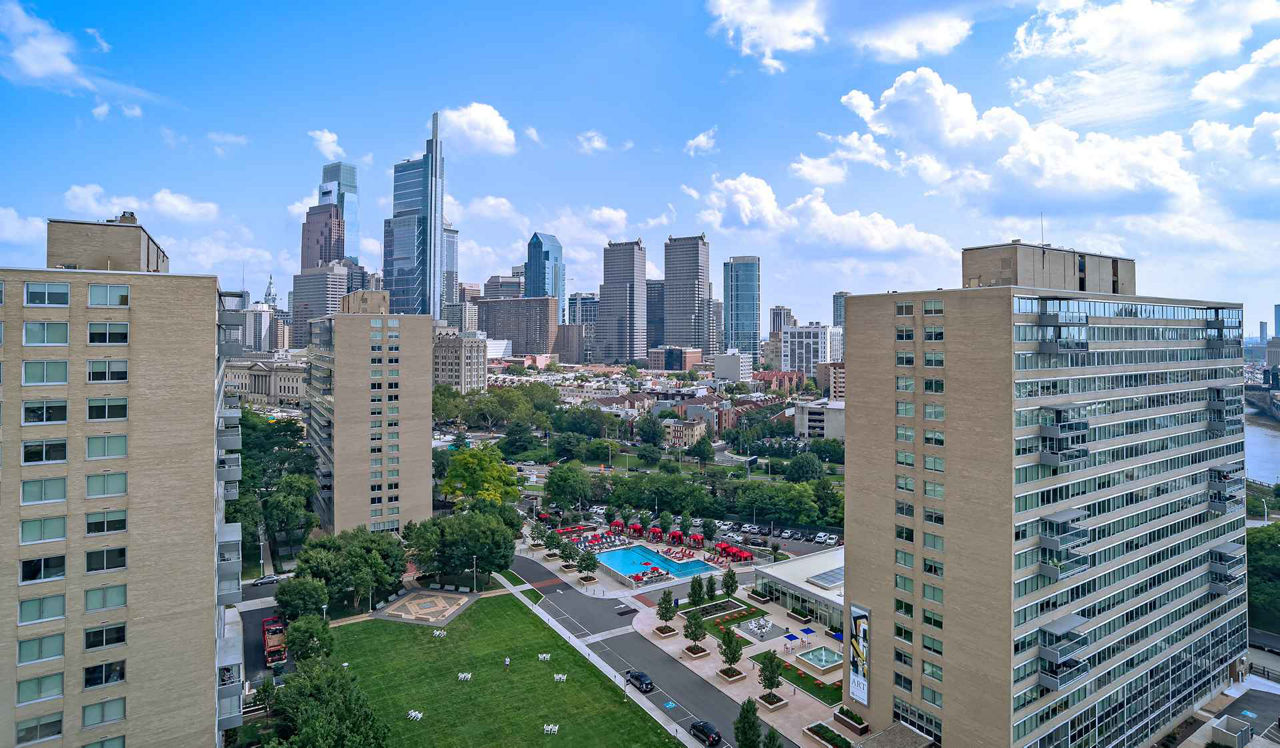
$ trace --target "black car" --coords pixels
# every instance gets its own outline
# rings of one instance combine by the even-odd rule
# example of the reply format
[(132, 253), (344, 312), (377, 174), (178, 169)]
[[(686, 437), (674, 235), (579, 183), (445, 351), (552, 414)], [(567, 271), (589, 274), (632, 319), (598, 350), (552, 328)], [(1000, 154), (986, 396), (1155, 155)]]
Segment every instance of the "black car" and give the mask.
[(778, 527), (774, 529), (772, 535), (776, 538), (780, 538), (784, 528)]
[(630, 670), (625, 673), (628, 681), (636, 687), (641, 693), (648, 693), (654, 690), (654, 683), (648, 675), (640, 671), (632, 671)]
[(707, 746), (713, 746), (718, 745), (721, 741), (721, 735), (714, 725), (707, 721), (698, 721), (691, 724), (689, 728), (690, 734), (700, 742)]
[(811, 532), (804, 535), (804, 542), (814, 542), (816, 538), (816, 532)]

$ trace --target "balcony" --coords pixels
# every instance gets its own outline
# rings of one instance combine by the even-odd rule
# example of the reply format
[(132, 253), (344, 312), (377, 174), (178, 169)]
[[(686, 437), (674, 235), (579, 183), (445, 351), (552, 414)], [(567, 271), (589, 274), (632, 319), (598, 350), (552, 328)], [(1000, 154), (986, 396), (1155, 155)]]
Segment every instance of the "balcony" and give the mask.
[(216, 640), (218, 716), (219, 729), (227, 729), (238, 726), (242, 723), (241, 711), (242, 707), (244, 650), (243, 623), (238, 611), (233, 608), (220, 610), (222, 625)]
[(1041, 628), (1040, 657), (1055, 665), (1066, 661), (1088, 643), (1088, 636), (1078, 630), (1089, 622), (1079, 615), (1068, 614), (1053, 621)]
[(1207, 422), (1207, 429), (1213, 436), (1217, 437), (1224, 436), (1230, 433), (1238, 433), (1243, 430), (1244, 424), (1242, 415), (1238, 417), (1228, 416), (1218, 413), (1213, 413)]
[(1225, 329), (1240, 328), (1242, 325), (1242, 319), (1229, 319), (1215, 318), (1206, 321), (1206, 327), (1210, 329), (1221, 330)]
[(219, 457), (217, 461), (216, 472), (216, 478), (220, 481), (240, 481), (242, 477), (241, 458), (240, 454), (232, 454)]
[(218, 357), (224, 359), (242, 356), (244, 351), (244, 346), (242, 340), (237, 336), (228, 334), (224, 334), (224, 336), (220, 336), (217, 345), (217, 351)]
[(218, 312), (218, 325), (224, 327), (243, 327), (246, 323), (246, 318), (244, 310), (234, 309), (220, 309)]
[(225, 394), (218, 414), (225, 426), (238, 425), (241, 415), (241, 403), (239, 395), (229, 394)]
[(1222, 596), (1233, 594), (1244, 589), (1247, 581), (1245, 576), (1233, 577), (1223, 577), (1211, 576), (1209, 587), (1211, 595)]
[(238, 482), (225, 482), (223, 485), (223, 498), (224, 502), (231, 502), (237, 500), (239, 497), (239, 489)]
[(1068, 552), (1062, 552), (1056, 557), (1049, 555), (1042, 556), (1037, 567), (1037, 572), (1049, 578), (1055, 583), (1072, 577), (1090, 568), (1089, 556), (1075, 554)]
[(1055, 327), (1072, 326), (1087, 326), (1089, 321), (1088, 314), (1077, 312), (1060, 312), (1043, 312), (1039, 313), (1037, 323), (1040, 326), (1051, 326)]
[(1040, 685), (1053, 691), (1059, 691), (1082, 678), (1090, 671), (1088, 660), (1074, 660), (1069, 658), (1051, 666), (1044, 662), (1041, 663), (1042, 668), (1038, 675)]
[(224, 427), (217, 430), (217, 448), (221, 450), (240, 450), (242, 445), (241, 430), (238, 424), (237, 425)]
[(1244, 574), (1246, 566), (1246, 547), (1239, 543), (1227, 542), (1214, 547), (1210, 552), (1210, 572), (1215, 576), (1235, 578)]
[(1039, 460), (1041, 464), (1057, 468), (1068, 467), (1078, 467), (1087, 461), (1089, 453), (1088, 449), (1084, 447), (1074, 447), (1055, 451), (1043, 451), (1039, 453)]
[(243, 726), (243, 690), (226, 697), (219, 695), (218, 702), (218, 708), (217, 729), (221, 731)]
[(1087, 340), (1060, 339), (1038, 341), (1038, 352), (1042, 354), (1076, 353), (1089, 351), (1089, 344)]
[(1073, 509), (1059, 512), (1042, 518), (1039, 534), (1039, 540), (1041, 547), (1054, 552), (1065, 551), (1088, 542), (1090, 535), (1088, 528), (1079, 527), (1076, 523), (1089, 515), (1083, 510)]
[(1211, 492), (1209, 495), (1208, 507), (1209, 511), (1218, 514), (1229, 514), (1244, 510), (1245, 506), (1245, 498), (1241, 495), (1230, 493), (1223, 493)]

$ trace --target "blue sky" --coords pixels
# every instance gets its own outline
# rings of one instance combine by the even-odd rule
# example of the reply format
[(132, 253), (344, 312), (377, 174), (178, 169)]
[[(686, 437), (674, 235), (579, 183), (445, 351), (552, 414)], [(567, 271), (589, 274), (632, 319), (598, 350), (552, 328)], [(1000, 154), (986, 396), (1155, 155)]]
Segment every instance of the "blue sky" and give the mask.
[(644, 238), (652, 277), (660, 277), (665, 236), (707, 232), (717, 297), (723, 259), (742, 253), (762, 256), (763, 305), (789, 304), (801, 319), (830, 320), (830, 294), (959, 285), (959, 247), (1014, 238), (1039, 241), (1042, 211), (1048, 243), (1137, 257), (1141, 293), (1246, 301), (1252, 335), (1258, 319), (1270, 319), (1280, 272), (1275, 211), (1280, 191), (1280, 0), (871, 3), (765, 0), (574, 4), (491, 3), (248, 5), (0, 2), (0, 137), (5, 142), (0, 200), (0, 263), (40, 265), (46, 217), (103, 218), (130, 207), (166, 248), (178, 272), (218, 272), (227, 288), (245, 283), (258, 297), (270, 272), (284, 290), (297, 268), (301, 213), (312, 202), (322, 163), (340, 156), (360, 166), (362, 257), (378, 268), (382, 220), (389, 216), (390, 165), (421, 152), (433, 111), (442, 111), (449, 215), (461, 232), (461, 278), (478, 282), (523, 260), (523, 246), (534, 229), (556, 233), (567, 248), (569, 291), (596, 289), (604, 241)]

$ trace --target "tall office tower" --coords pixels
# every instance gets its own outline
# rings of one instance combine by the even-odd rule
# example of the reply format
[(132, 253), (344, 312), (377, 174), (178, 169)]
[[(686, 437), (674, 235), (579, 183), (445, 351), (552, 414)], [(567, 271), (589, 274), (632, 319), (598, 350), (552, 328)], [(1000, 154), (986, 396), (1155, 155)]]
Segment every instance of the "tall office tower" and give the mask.
[(852, 294), (843, 290), (833, 293), (832, 301), (833, 305), (832, 311), (833, 327), (843, 327), (845, 319), (844, 306), (844, 299)]
[(595, 340), (599, 306), (597, 294), (586, 292), (579, 292), (570, 295), (568, 300), (567, 317), (569, 325), (582, 325), (583, 329), (582, 356), (582, 363), (593, 363), (597, 360)]
[(1274, 325), (1273, 329), (1280, 335), (1280, 304), (1276, 304), (1274, 308)]
[(273, 315), (273, 322), (270, 343), (270, 349), (274, 351), (291, 348), (291, 325), (288, 320), (289, 314), (280, 310), (277, 314)]
[(338, 206), (344, 227), (344, 234), (348, 251), (355, 255), (359, 250), (360, 238), (358, 214), (359, 210), (357, 183), (357, 170), (355, 165), (342, 162), (332, 162), (322, 167), (322, 181), (318, 189), (318, 203), (323, 204), (334, 204)]
[(524, 266), (524, 297), (556, 297), (558, 306), (558, 323), (564, 323), (566, 319), (567, 296), (565, 290), (565, 273), (562, 245), (553, 234), (535, 232), (528, 242), (527, 260)]
[(816, 322), (801, 326), (797, 325), (783, 327), (780, 336), (780, 370), (785, 371), (802, 371), (806, 377), (816, 377), (817, 364), (841, 360), (843, 347), (841, 340), (842, 330)]
[(340, 262), (343, 266), (347, 268), (347, 293), (350, 293), (361, 290), (371, 290), (371, 274), (360, 264), (357, 257), (348, 256), (343, 258)]
[(240, 725), (243, 672), (241, 621), (232, 604), (240, 600), (240, 525), (224, 523), (225, 502), (235, 497), (240, 476), (240, 443), (238, 400), (224, 394), (225, 359), (237, 355), (248, 294), (220, 292), (216, 276), (169, 274), (167, 255), (130, 212), (110, 222), (48, 220), (46, 269), (4, 269), (0, 277), (8, 297), (0, 308), (12, 356), (0, 391), (9, 439), (4, 443), (6, 479), (0, 486), (3, 537), (0, 577), (9, 596), (0, 608), (0, 721), (4, 744), (220, 746), (222, 730)]
[(499, 298), (517, 298), (524, 295), (524, 276), (512, 276), (492, 275), (484, 284), (484, 292), (482, 298), (490, 299)]
[(760, 258), (755, 256), (730, 257), (724, 264), (723, 299), (724, 330), (723, 345), (725, 349), (737, 349), (740, 353), (750, 356), (753, 361), (759, 357), (761, 296), (760, 289)]
[(332, 261), (323, 265), (307, 269), (293, 277), (291, 320), (291, 346), (300, 348), (305, 347), (310, 343), (310, 321), (338, 311), (342, 297), (348, 293), (348, 269), (341, 261)]
[(1136, 296), (1133, 261), (1032, 245), (1010, 244), (964, 250), (965, 289), (851, 296), (846, 310), (860, 322), (848, 328), (846, 415), (846, 538), (844, 594), (851, 613), (844, 629), (853, 646), (845, 703), (877, 729), (899, 720), (949, 746), (1149, 746), (1241, 673), (1247, 638), (1244, 527), (1242, 306), (1235, 304)]
[(647, 279), (646, 284), (646, 341), (649, 348), (653, 348), (663, 345), (665, 334), (665, 284), (663, 280)]
[(451, 223), (445, 219), (443, 233), (444, 261), (443, 290), (443, 303), (455, 303), (459, 302), (458, 247), (458, 230), (453, 227)]
[(598, 317), (596, 329), (596, 350), (600, 363), (628, 362), (647, 358), (646, 337), (647, 310), (646, 267), (646, 252), (641, 239), (630, 242), (609, 242), (603, 250), (603, 282), (600, 287)]
[(554, 350), (558, 329), (558, 301), (553, 297), (478, 299), (476, 303), (477, 311), (477, 328), (492, 339), (511, 340), (512, 354), (549, 354)]
[(475, 303), (448, 303), (443, 305), (443, 319), (448, 326), (460, 332), (474, 331), (478, 329), (478, 311)]
[(392, 312), (398, 314), (428, 314), (439, 317), (444, 297), (444, 275), (445, 269), (443, 200), (444, 194), (444, 168), (439, 130), (439, 116), (436, 112), (432, 117), (432, 136), (426, 143), (423, 157), (395, 164), (393, 171), (393, 217), (384, 221), (384, 241), (383, 283), (390, 294)]
[(797, 321), (789, 307), (778, 305), (770, 308), (770, 332), (780, 332), (784, 327), (795, 326)]
[(345, 230), (340, 210), (336, 204), (321, 204), (309, 208), (302, 228), (301, 239), (301, 270), (307, 270), (343, 258), (345, 249)]
[(484, 284), (462, 282), (458, 284), (458, 300), (461, 302), (472, 302), (483, 295), (484, 291)]
[(707, 300), (709, 296), (710, 273), (709, 268), (709, 246), (703, 234), (689, 237), (669, 237), (664, 246), (664, 324), (662, 344), (698, 348), (707, 353), (708, 333)]
[(383, 277), (381, 273), (376, 271), (368, 273), (368, 281), (367, 290), (375, 290), (379, 291), (384, 290)]
[(244, 347), (246, 351), (261, 352), (273, 351), (272, 342), (274, 328), (275, 308), (267, 303), (257, 303), (249, 306), (245, 313), (246, 321), (244, 328)]
[(706, 317), (708, 321), (707, 334), (707, 345), (704, 349), (704, 357), (708, 357), (718, 355), (724, 350), (722, 337), (724, 326), (724, 305), (722, 301), (714, 298), (708, 298), (706, 304), (707, 308)]
[[(434, 321), (429, 315), (412, 314), (336, 312), (311, 321), (306, 400), (308, 440), (316, 457), (316, 476), (319, 488), (315, 507), (323, 528), (334, 533), (363, 526), (374, 532), (398, 532), (407, 521), (424, 521), (432, 515), (431, 421)], [(364, 292), (364, 308), (387, 309), (392, 302), (386, 292)]]
[(436, 332), (433, 353), (433, 386), (449, 385), (462, 394), (486, 389), (487, 373), (487, 342), (486, 338), (465, 337), (459, 332), (451, 330)]

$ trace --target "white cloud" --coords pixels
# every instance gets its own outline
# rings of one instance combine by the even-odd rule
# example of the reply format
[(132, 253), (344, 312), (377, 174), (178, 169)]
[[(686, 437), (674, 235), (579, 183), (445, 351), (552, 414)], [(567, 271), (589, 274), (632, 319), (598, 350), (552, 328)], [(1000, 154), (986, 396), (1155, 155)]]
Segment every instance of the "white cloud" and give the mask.
[(1233, 109), (1240, 109), (1248, 100), (1263, 101), (1275, 101), (1280, 99), (1280, 39), (1275, 39), (1252, 53), (1249, 61), (1233, 69), (1212, 72), (1199, 79), (1192, 90), (1192, 98)]
[(164, 125), (160, 129), (162, 139), (166, 146), (170, 148), (175, 148), (180, 144), (185, 144), (188, 138), (184, 135), (179, 135), (170, 128)]
[(75, 50), (74, 40), (44, 20), (28, 14), (18, 2), (8, 2), (0, 6), (0, 33), (5, 39), (5, 52), (13, 65), (13, 69), (2, 68), (6, 77), (19, 82), (43, 82), (68, 84), (92, 90), (93, 85), (81, 75), (79, 68), (71, 58)]
[(213, 144), (213, 148), (216, 154), (223, 157), (231, 148), (247, 145), (248, 141), (247, 136), (232, 133), (216, 131), (207, 132), (207, 139)]
[(305, 221), (306, 215), (310, 207), (317, 205), (319, 200), (318, 190), (314, 190), (305, 196), (288, 205), (286, 209), (289, 214), (301, 222)]
[(578, 134), (577, 137), (580, 152), (588, 155), (608, 150), (609, 146), (606, 137), (596, 130), (589, 130)]
[(971, 31), (972, 23), (964, 18), (952, 15), (924, 15), (905, 18), (890, 26), (866, 32), (855, 37), (855, 43), (883, 62), (899, 62), (915, 60), (927, 55), (946, 55), (967, 38)]
[(718, 129), (717, 125), (707, 130), (702, 132), (686, 142), (684, 149), (685, 153), (692, 157), (713, 152), (716, 145), (715, 137)]
[(374, 159), (373, 154), (370, 152), (362, 156), (358, 159), (359, 163), (366, 166), (372, 166)]
[(633, 140), (627, 139), (629, 140), (624, 141), (620, 149), (625, 152), (631, 150), (635, 145)]
[(64, 194), (64, 202), (67, 208), (76, 213), (98, 218), (116, 217), (122, 210), (138, 211), (145, 205), (144, 201), (132, 196), (114, 196), (103, 199), (104, 189), (95, 183), (86, 185), (73, 185)]
[(447, 219), (453, 222), (457, 222), (461, 220), (463, 216), (463, 206), (450, 194), (446, 193), (443, 200), (443, 213)]
[(605, 206), (590, 210), (588, 217), (592, 223), (599, 225), (602, 229), (611, 234), (618, 234), (625, 230), (628, 216), (626, 210)]
[(376, 255), (382, 252), (382, 243), (375, 238), (363, 237), (360, 240), (360, 250), (366, 254)]
[(680, 184), (680, 189), (683, 193), (695, 200), (700, 200), (701, 197), (699, 192), (695, 189), (684, 184)]
[(940, 236), (919, 230), (912, 224), (901, 225), (877, 212), (865, 214), (855, 210), (843, 214), (834, 212), (825, 200), (823, 188), (815, 188), (812, 192), (793, 203), (788, 210), (806, 218), (803, 235), (807, 240), (820, 239), (841, 246), (880, 253), (902, 251), (949, 257), (958, 253)]
[(87, 28), (83, 30), (95, 41), (98, 51), (104, 53), (110, 52), (112, 48), (110, 44), (104, 39), (99, 30), (92, 28)]
[(776, 52), (799, 52), (813, 49), (819, 41), (825, 41), (825, 21), (817, 0), (708, 0), (707, 9), (716, 18), (712, 31), (724, 31), (729, 43), (738, 47), (742, 56), (758, 56), (765, 71), (775, 73), (785, 70), (783, 63), (774, 56)]
[(307, 133), (313, 140), (313, 144), (317, 149), (326, 159), (333, 160), (345, 157), (345, 150), (338, 143), (338, 135), (326, 129), (312, 130)]
[(530, 140), (542, 146), (542, 140), (537, 130), (532, 126), (528, 126), (523, 131), (525, 136)]
[(0, 242), (12, 244), (34, 244), (43, 240), (45, 236), (45, 223), (42, 219), (34, 217), (21, 217), (14, 208), (0, 206)]
[(675, 220), (677, 213), (674, 204), (668, 203), (663, 213), (658, 216), (649, 218), (640, 223), (640, 227), (645, 229), (671, 225)]
[(796, 176), (817, 185), (827, 185), (841, 183), (845, 180), (847, 172), (845, 165), (835, 161), (830, 157), (813, 158), (801, 153), (798, 159), (790, 165), (791, 172)]
[(154, 194), (151, 201), (151, 208), (163, 216), (186, 222), (196, 222), (211, 221), (218, 217), (219, 209), (217, 203), (197, 201), (186, 195), (172, 192), (165, 187)]
[(247, 245), (251, 238), (246, 230), (236, 231), (218, 230), (208, 235), (192, 239), (169, 236), (158, 236), (158, 241), (165, 249), (177, 269), (195, 269), (205, 272), (222, 267), (228, 272), (238, 273), (242, 267), (270, 267), (276, 259), (269, 250)]
[(137, 118), (142, 116), (142, 110), (140, 106), (135, 104), (126, 104), (121, 106), (121, 110), (124, 116), (131, 118)]
[(663, 271), (651, 260), (646, 259), (646, 279), (653, 280), (662, 280), (664, 277)]
[(719, 228), (727, 225), (731, 227), (777, 229), (789, 227), (796, 223), (795, 217), (780, 207), (773, 189), (765, 180), (742, 172), (737, 178), (720, 180), (716, 174), (712, 178), (712, 189), (706, 196), (707, 209), (699, 213), (699, 220)]
[(103, 121), (108, 116), (110, 109), (108, 102), (101, 102), (94, 107), (91, 111), (94, 118), (99, 121)]
[(1010, 80), (1009, 87), (1017, 106), (1035, 106), (1047, 117), (1064, 126), (1078, 126), (1131, 125), (1186, 106), (1185, 81), (1181, 75), (1171, 75), (1147, 66), (1124, 65), (1101, 70), (1080, 69), (1046, 77), (1035, 83), (1016, 77)]
[(464, 107), (444, 110), (441, 114), (444, 133), (457, 138), (476, 150), (501, 155), (510, 155), (516, 152), (515, 135), (507, 121), (494, 106), (477, 102), (473, 102)]
[(469, 219), (474, 218), (505, 222), (513, 226), (523, 235), (531, 234), (529, 219), (520, 213), (508, 199), (504, 197), (490, 195), (472, 199), (465, 208), (465, 213)]

